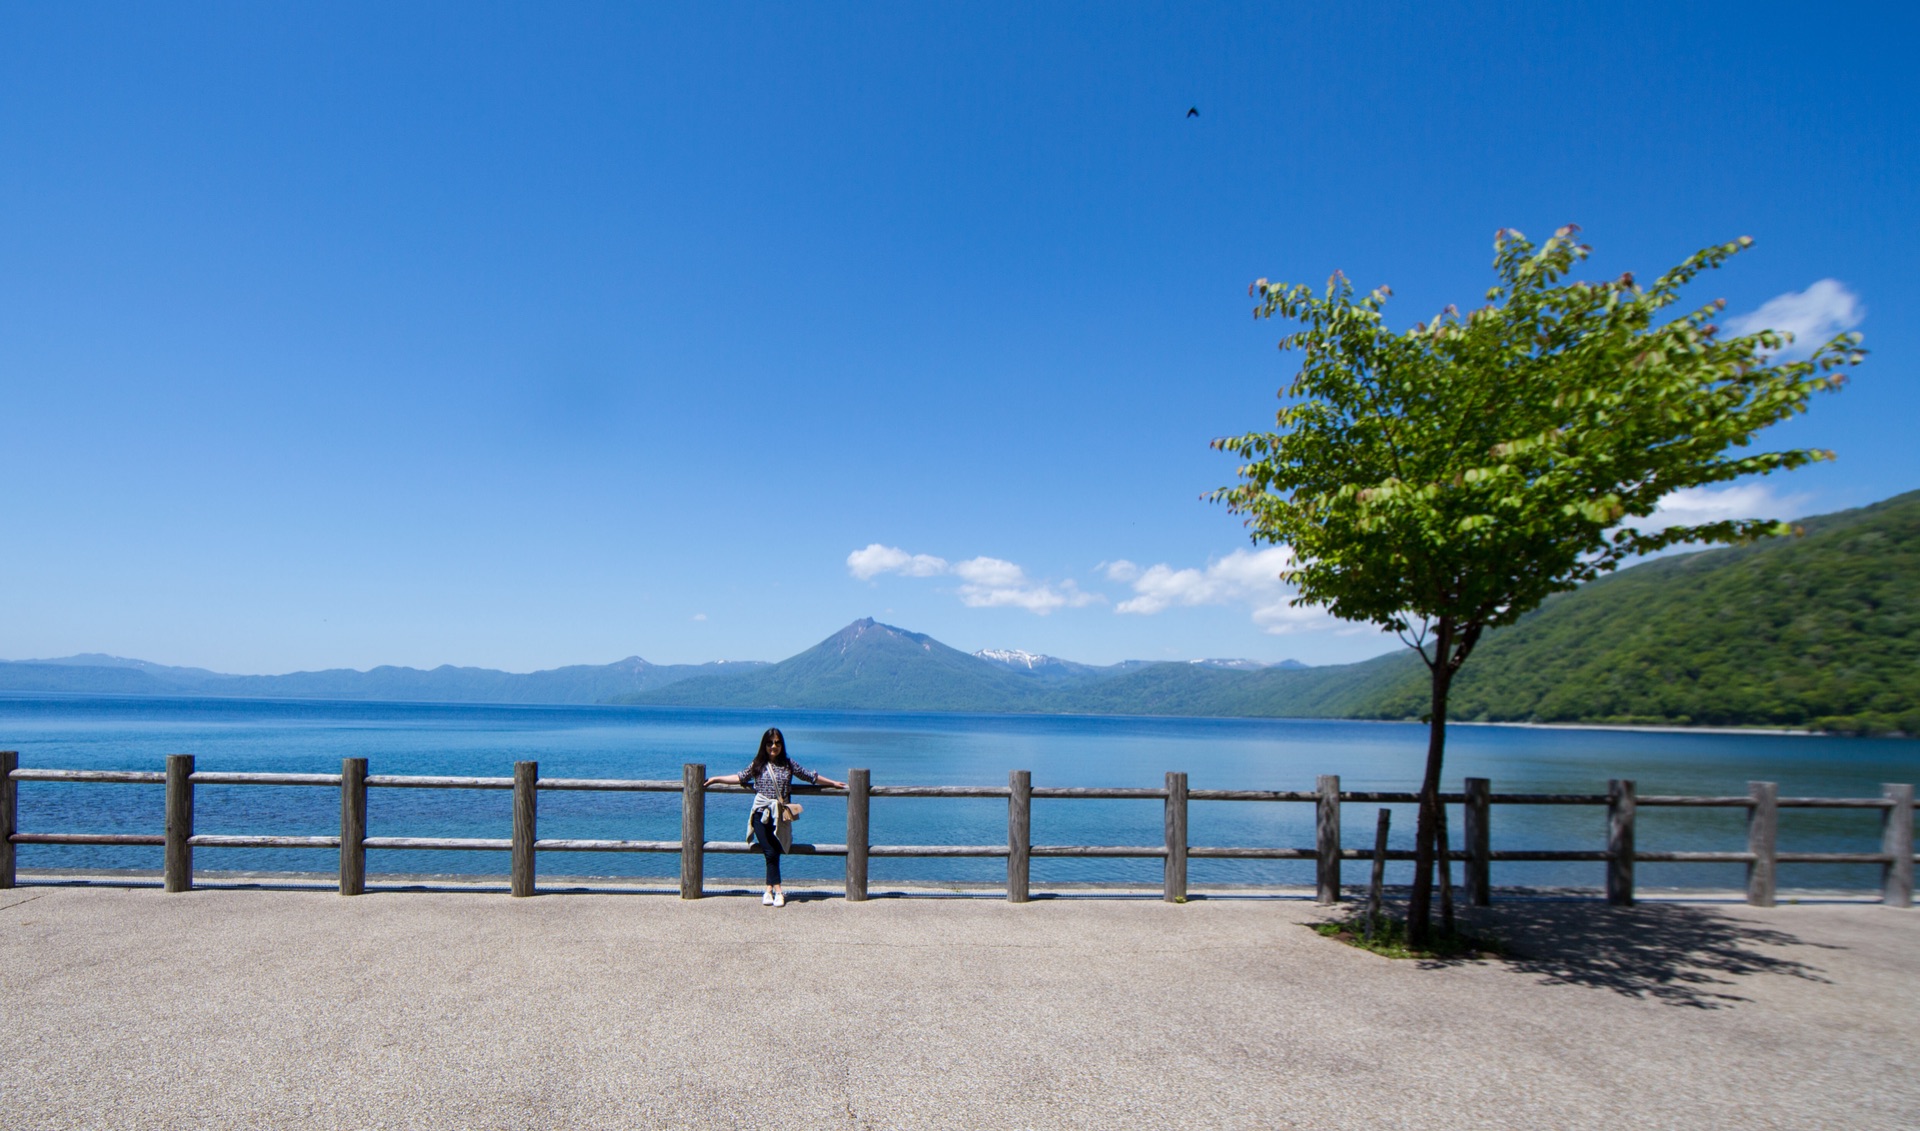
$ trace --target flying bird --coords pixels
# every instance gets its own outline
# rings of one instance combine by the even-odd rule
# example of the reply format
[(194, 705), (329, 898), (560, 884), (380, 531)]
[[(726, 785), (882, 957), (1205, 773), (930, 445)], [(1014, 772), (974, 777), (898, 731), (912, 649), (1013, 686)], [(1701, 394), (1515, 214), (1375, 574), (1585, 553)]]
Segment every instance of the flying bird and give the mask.
[(1199, 116), (1199, 112), (1197, 107), (1190, 107), (1185, 117), (1191, 118)]

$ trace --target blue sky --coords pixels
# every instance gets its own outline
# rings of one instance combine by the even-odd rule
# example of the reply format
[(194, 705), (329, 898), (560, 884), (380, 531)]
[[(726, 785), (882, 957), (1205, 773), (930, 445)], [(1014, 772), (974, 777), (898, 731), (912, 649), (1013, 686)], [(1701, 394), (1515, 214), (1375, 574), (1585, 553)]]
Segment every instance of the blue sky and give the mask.
[(786, 657), (865, 614), (968, 648), (1017, 647), (1089, 661), (1212, 656), (1348, 661), (1389, 643), (1292, 610), (1234, 517), (1200, 499), (1234, 472), (1209, 439), (1266, 425), (1288, 368), (1245, 293), (1252, 278), (1392, 284), (1402, 325), (1485, 291), (1494, 230), (1584, 226), (1595, 276), (1661, 270), (1702, 245), (1748, 234), (1758, 241), (1697, 296), (1817, 327), (1858, 326), (1873, 354), (1849, 387), (1770, 439), (1837, 449), (1840, 460), (1688, 505), (1787, 516), (1860, 504), (1913, 488), (1916, 127), (1915, 18), (1904, 5), (1512, 5), (1475, 7), (1291, 5), (43, 5), (0, 6), (0, 658), (101, 651), (235, 671), (456, 662), (520, 670), (641, 655), (656, 662)]

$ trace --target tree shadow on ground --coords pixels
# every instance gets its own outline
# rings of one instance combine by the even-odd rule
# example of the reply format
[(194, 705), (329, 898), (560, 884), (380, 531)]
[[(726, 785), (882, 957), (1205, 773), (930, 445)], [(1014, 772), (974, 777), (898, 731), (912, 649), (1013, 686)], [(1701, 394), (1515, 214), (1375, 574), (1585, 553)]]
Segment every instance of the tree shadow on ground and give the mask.
[(1760, 976), (1782, 976), (1820, 983), (1831, 983), (1819, 968), (1778, 950), (1790, 947), (1801, 951), (1843, 948), (1808, 942), (1788, 932), (1738, 919), (1708, 908), (1675, 904), (1649, 904), (1632, 907), (1607, 907), (1584, 903), (1509, 904), (1475, 913), (1463, 927), (1497, 936), (1503, 945), (1505, 963), (1515, 971), (1537, 976), (1543, 984), (1584, 986), (1674, 1005), (1705, 1009), (1723, 1008), (1752, 1000), (1736, 992), (1742, 980)]

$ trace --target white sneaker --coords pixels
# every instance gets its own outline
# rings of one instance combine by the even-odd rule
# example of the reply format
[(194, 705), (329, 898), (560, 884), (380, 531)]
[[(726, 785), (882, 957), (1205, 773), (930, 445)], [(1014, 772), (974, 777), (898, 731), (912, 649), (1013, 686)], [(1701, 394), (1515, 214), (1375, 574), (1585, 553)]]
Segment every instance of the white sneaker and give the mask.
[(777, 892), (772, 895), (771, 905), (775, 907), (782, 907), (785, 903), (784, 893)]
[(770, 890), (763, 893), (762, 902), (763, 906), (777, 906), (775, 894)]

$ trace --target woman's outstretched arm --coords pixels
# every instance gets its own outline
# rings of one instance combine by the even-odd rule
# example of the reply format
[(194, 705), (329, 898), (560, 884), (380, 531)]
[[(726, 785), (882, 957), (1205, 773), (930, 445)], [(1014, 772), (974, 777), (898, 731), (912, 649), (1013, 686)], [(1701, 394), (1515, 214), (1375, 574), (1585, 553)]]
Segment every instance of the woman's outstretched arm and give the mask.
[(727, 775), (709, 777), (705, 780), (703, 788), (710, 788), (718, 784), (738, 785), (742, 784), (741, 775), (736, 773)]

